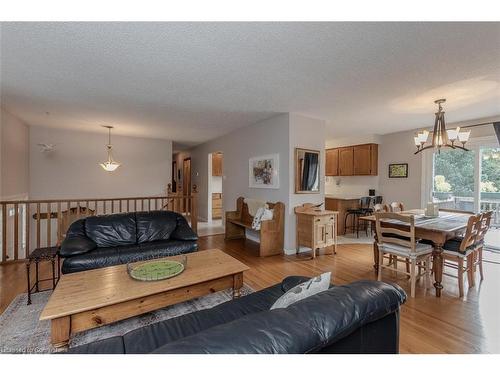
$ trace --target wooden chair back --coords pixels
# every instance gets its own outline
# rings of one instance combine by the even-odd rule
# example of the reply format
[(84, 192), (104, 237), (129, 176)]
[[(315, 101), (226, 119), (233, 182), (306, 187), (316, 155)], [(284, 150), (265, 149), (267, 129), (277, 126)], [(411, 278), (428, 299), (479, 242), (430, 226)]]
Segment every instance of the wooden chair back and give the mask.
[(475, 244), (477, 240), (477, 238), (481, 225), (482, 214), (476, 214), (478, 215), (473, 215), (469, 217), (467, 225), (462, 241), (460, 245), (460, 251), (465, 252), (467, 248)]
[(391, 212), (400, 212), (404, 211), (404, 207), (403, 203), (399, 202), (392, 202), (390, 205)]
[[(416, 247), (415, 232), (415, 220), (413, 215), (408, 215), (391, 212), (375, 212), (376, 224), (376, 231), (379, 245), (386, 243), (392, 243), (409, 248), (411, 252), (415, 252)], [(390, 220), (396, 224), (401, 224), (399, 228), (383, 226), (383, 220)], [(387, 236), (389, 235), (396, 235), (399, 237)]]
[(476, 244), (478, 244), (482, 242), (480, 241), (484, 241), (485, 236), (491, 225), (491, 221), (493, 213), (493, 211), (482, 212), (480, 219), (477, 224), (478, 229), (477, 227), (478, 232), (476, 236)]
[(373, 208), (374, 212), (390, 212), (390, 208), (387, 204), (383, 204), (377, 203), (379, 204), (375, 204)]

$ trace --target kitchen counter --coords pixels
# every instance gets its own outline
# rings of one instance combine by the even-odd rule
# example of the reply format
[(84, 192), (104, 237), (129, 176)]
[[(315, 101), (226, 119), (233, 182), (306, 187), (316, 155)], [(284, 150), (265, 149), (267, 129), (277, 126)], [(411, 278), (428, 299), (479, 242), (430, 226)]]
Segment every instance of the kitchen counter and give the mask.
[(344, 226), (346, 225), (349, 227), (353, 225), (353, 215), (350, 215), (347, 222), (344, 221), (348, 209), (355, 208), (359, 208), (359, 200), (362, 196), (344, 195), (325, 195), (325, 210), (338, 211), (338, 220), (337, 231), (338, 235), (344, 235)]
[(361, 196), (347, 195), (325, 195), (325, 199), (329, 199), (346, 200), (358, 200), (362, 197)]

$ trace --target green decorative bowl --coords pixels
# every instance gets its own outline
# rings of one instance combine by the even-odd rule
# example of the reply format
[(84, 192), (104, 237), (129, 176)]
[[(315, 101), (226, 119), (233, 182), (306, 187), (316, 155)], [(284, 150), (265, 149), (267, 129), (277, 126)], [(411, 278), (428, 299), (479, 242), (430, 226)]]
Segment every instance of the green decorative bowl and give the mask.
[(153, 260), (138, 264), (127, 264), (127, 271), (131, 278), (141, 281), (155, 281), (162, 280), (174, 277), (183, 272), (187, 263), (187, 257), (183, 257), (182, 262), (177, 261), (162, 259)]

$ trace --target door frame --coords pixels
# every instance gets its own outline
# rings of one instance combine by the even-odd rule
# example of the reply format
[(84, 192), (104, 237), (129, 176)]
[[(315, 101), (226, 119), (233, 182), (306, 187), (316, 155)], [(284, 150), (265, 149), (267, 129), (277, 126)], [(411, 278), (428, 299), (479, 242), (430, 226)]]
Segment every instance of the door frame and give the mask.
[[(191, 195), (192, 170), (191, 161), (191, 157), (188, 157), (183, 159), (182, 172), (182, 177), (183, 182), (182, 187), (183, 188), (182, 193), (184, 196), (188, 196)], [(190, 211), (190, 207), (191, 201), (185, 197), (184, 201), (184, 211), (186, 212)], [(187, 183), (186, 178), (186, 170), (185, 166), (187, 161), (189, 161), (189, 183)]]

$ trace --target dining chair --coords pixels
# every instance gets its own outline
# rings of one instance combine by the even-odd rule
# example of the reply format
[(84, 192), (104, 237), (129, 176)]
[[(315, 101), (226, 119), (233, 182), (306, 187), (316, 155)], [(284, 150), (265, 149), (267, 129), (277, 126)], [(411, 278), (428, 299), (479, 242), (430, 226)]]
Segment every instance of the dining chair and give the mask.
[[(410, 293), (411, 297), (415, 297), (416, 282), (421, 276), (421, 270), (424, 269), (424, 283), (426, 289), (430, 284), (431, 258), (433, 249), (432, 245), (420, 243), (415, 239), (415, 219), (413, 215), (407, 215), (389, 212), (377, 212), (375, 215), (376, 221), (377, 241), (379, 254), (378, 265), (378, 280), (382, 281), (382, 271), (384, 268), (391, 269), (399, 273), (404, 273), (410, 277)], [(385, 220), (389, 220), (401, 224), (401, 229), (391, 228), (382, 226)], [(401, 270), (397, 268), (397, 260), (399, 257), (404, 262), (409, 262), (409, 270)], [(396, 267), (384, 265), (383, 260), (392, 258)]]
[(377, 204), (375, 204), (373, 208), (374, 213), (377, 212), (390, 212), (390, 208), (387, 204), (383, 204), (379, 203)]
[(487, 211), (482, 214), (478, 229), (478, 233), (476, 237), (475, 247), (476, 246), (473, 262), (472, 273), (472, 279), (475, 280), (476, 267), (479, 267), (480, 278), (481, 282), (484, 278), (482, 261), (483, 257), (483, 253), (484, 241), (486, 234), (490, 228), (493, 211)]
[(469, 217), (466, 229), (464, 235), (449, 240), (442, 246), (443, 252), (442, 254), (444, 262), (444, 266), (450, 268), (457, 270), (457, 276), (445, 273), (448, 276), (454, 277), (458, 278), (459, 297), (464, 297), (464, 276), (467, 275), (469, 288), (474, 286), (474, 258), (477, 247), (477, 240), (478, 234), (481, 228), (483, 214), (480, 213)]
[(392, 202), (390, 205), (391, 212), (400, 212), (404, 211), (404, 207), (403, 203), (399, 202)]

